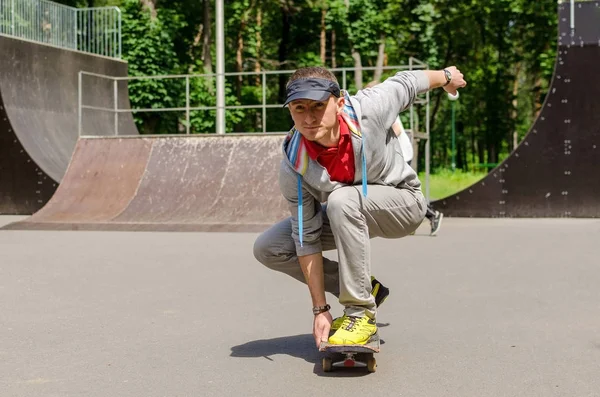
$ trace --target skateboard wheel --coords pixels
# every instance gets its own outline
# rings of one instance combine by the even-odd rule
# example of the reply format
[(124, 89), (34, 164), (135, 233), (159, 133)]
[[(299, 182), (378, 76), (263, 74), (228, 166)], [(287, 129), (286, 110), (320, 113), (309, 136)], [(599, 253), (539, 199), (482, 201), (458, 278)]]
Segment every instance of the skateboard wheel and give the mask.
[(328, 357), (326, 357), (322, 359), (322, 363), (323, 371), (326, 372), (331, 372), (332, 370), (332, 359)]
[(376, 360), (374, 357), (370, 357), (367, 362), (367, 368), (368, 372), (376, 372), (376, 366), (377, 368)]

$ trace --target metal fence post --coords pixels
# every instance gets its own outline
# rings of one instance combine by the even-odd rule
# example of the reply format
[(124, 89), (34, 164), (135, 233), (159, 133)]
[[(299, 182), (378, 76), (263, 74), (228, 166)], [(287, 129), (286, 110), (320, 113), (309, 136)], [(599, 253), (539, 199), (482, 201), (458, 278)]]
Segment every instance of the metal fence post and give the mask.
[(14, 20), (14, 1), (16, 0), (11, 0), (11, 35), (15, 36), (13, 35), (15, 35), (14, 29), (15, 31)]
[(74, 32), (73, 41), (73, 48), (74, 50), (78, 50), (78, 37), (77, 33), (78, 29), (77, 23), (78, 17), (78, 11), (79, 10), (75, 9), (72, 15), (74, 16), (73, 21), (73, 27), (74, 29), (73, 34)]
[(80, 138), (82, 131), (82, 79), (82, 73), (80, 70), (78, 73), (78, 135)]
[(217, 86), (216, 95), (216, 103), (217, 107), (216, 112), (216, 134), (224, 134), (226, 130), (226, 118), (225, 109), (226, 105), (225, 90), (225, 63), (224, 48), (225, 44), (224, 33), (224, 4), (223, 0), (216, 0), (216, 59), (217, 77), (216, 82)]
[(570, 3), (570, 20), (571, 36), (575, 35), (574, 34), (575, 24), (575, 0), (571, 0)]
[(186, 134), (190, 133), (190, 89), (189, 82), (190, 84), (189, 76), (190, 75), (186, 75)]
[(122, 20), (121, 16), (121, 12), (119, 8), (116, 8), (118, 15), (118, 54), (117, 58), (119, 58), (120, 59), (122, 55), (122, 37), (121, 20)]
[(425, 185), (425, 197), (428, 202), (430, 201), (430, 173), (431, 151), (431, 146), (430, 123), (430, 108), (429, 104), (430, 100), (430, 93), (428, 90), (426, 93), (426, 118), (425, 122), (426, 128), (426, 133), (427, 137), (425, 147), (425, 166), (426, 170)]
[(118, 134), (118, 116), (119, 118), (118, 109), (118, 82), (116, 78), (113, 80), (114, 90), (114, 120), (115, 136), (119, 135)]
[(267, 118), (266, 111), (266, 75), (263, 70), (262, 75), (262, 132), (266, 134), (266, 116)]

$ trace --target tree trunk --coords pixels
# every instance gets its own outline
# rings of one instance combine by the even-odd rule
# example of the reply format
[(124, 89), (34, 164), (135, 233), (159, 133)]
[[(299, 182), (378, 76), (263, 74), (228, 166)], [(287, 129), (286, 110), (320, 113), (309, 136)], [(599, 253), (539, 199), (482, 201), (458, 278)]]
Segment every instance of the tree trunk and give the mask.
[(353, 46), (351, 51), (353, 60), (354, 60), (354, 68), (355, 80), (356, 90), (358, 90), (362, 89), (363, 85), (363, 77), (362, 73), (363, 73), (361, 58), (361, 54), (357, 51), (355, 50), (354, 46)]
[(519, 77), (521, 68), (521, 64), (519, 62), (516, 66), (515, 78), (513, 82), (513, 88), (512, 92), (513, 98), (512, 104), (513, 108), (511, 112), (511, 116), (514, 122), (515, 128), (512, 134), (512, 151), (516, 148), (518, 144), (518, 132), (516, 128), (517, 123), (516, 123), (518, 115), (518, 98), (517, 98), (519, 86)]
[[(236, 72), (240, 73), (243, 72), (243, 62), (244, 40), (243, 35), (247, 25), (247, 14), (245, 11), (242, 15), (237, 35), (236, 58), (236, 63), (235, 61), (236, 68)], [(236, 93), (239, 100), (241, 97), (241, 93), (243, 81), (243, 75), (236, 75)]]
[[(362, 66), (361, 55), (356, 49), (353, 43), (351, 43), (351, 55), (354, 61), (354, 66), (355, 82), (356, 90), (362, 89), (363, 85), (363, 78), (362, 73), (363, 71)], [(349, 11), (350, 5), (350, 0), (343, 0), (347, 11)]]
[(485, 163), (485, 155), (484, 146), (480, 140), (476, 138), (475, 143), (475, 148), (477, 152), (478, 156), (478, 164)]
[[(257, 10), (256, 21), (256, 25), (257, 27), (255, 36), (256, 42), (256, 59), (254, 69), (255, 73), (260, 73), (262, 69), (261, 59), (262, 43), (261, 28), (262, 30), (262, 10), (259, 6)], [(259, 87), (262, 83), (261, 80), (261, 76), (257, 74), (255, 78), (255, 85)]]
[(468, 158), (468, 150), (467, 146), (466, 139), (464, 139), (464, 124), (461, 122), (456, 122), (456, 135), (457, 139), (456, 146), (457, 150), (456, 161), (456, 169), (460, 169), (465, 170), (467, 169)]
[(156, 5), (154, 0), (140, 0), (140, 1), (143, 6), (143, 8), (147, 9), (150, 13), (151, 17), (151, 20), (155, 20), (157, 16)]
[(489, 164), (496, 163), (498, 162), (498, 158), (497, 147), (496, 143), (489, 143), (487, 149), (487, 163)]
[(383, 73), (383, 69), (385, 57), (385, 45), (386, 37), (383, 32), (380, 36), (380, 42), (378, 48), (378, 55), (376, 63), (376, 68), (374, 74), (373, 81), (380, 81)]
[(209, 74), (213, 72), (212, 65), (211, 49), (212, 39), (211, 37), (212, 33), (211, 25), (212, 19), (211, 0), (204, 0), (204, 4), (203, 23), (204, 29), (202, 45), (202, 57), (204, 69), (204, 73), (208, 73)]
[(472, 171), (474, 171), (476, 167), (476, 161), (475, 157), (476, 149), (475, 134), (475, 130), (473, 127), (471, 130), (471, 134), (470, 138), (471, 142), (471, 155)]
[(335, 30), (332, 30), (331, 35), (331, 65), (332, 69), (337, 67), (336, 58), (336, 37)]
[(537, 119), (543, 107), (544, 98), (543, 91), (541, 88), (542, 84), (542, 80), (541, 76), (539, 76), (535, 78), (534, 92), (537, 92), (537, 95), (535, 95), (534, 100), (534, 119)]
[[(281, 7), (282, 27), (281, 34), (281, 38), (279, 46), (278, 57), (280, 68), (282, 68), (288, 58), (288, 50), (290, 38), (290, 31), (291, 27), (289, 11), (285, 7)], [(278, 99), (282, 104), (285, 100), (286, 94), (286, 85), (288, 76), (283, 74), (279, 74), (279, 82)]]
[(198, 30), (190, 47), (188, 52), (190, 57), (191, 61), (188, 67), (188, 74), (192, 74), (194, 73), (196, 57), (196, 49), (198, 48), (202, 38), (203, 34), (204, 25), (200, 24), (198, 28)]
[(322, 65), (326, 65), (326, 19), (327, 11), (325, 7), (323, 7), (321, 11), (321, 22), (320, 45), (320, 56)]

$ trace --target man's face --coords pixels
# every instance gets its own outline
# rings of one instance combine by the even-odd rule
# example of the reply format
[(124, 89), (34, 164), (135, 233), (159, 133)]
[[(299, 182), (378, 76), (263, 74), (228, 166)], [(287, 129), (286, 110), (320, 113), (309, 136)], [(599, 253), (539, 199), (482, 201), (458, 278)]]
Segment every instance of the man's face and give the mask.
[(317, 101), (306, 99), (301, 99), (293, 101), (289, 104), (289, 108), (291, 115), (296, 127), (305, 138), (311, 141), (317, 141), (324, 137), (328, 136), (337, 124), (337, 118), (344, 106), (344, 97), (337, 98), (332, 95), (326, 101)]

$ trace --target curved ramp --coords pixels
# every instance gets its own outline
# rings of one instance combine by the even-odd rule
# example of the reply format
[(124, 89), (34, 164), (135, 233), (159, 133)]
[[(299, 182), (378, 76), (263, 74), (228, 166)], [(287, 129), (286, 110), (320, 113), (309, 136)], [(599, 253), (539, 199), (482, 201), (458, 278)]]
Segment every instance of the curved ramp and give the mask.
[(467, 217), (600, 217), (600, 183), (597, 178), (600, 170), (600, 79), (596, 78), (600, 61), (600, 1), (575, 3), (575, 30), (571, 30), (571, 8), (568, 2), (559, 5), (559, 28), (558, 53), (553, 80), (543, 107), (531, 130), (509, 157), (482, 180), (461, 192), (435, 202), (434, 207), (450, 216)]
[(77, 145), (69, 169), (56, 193), (45, 207), (26, 220), (8, 225), (8, 229), (88, 230), (224, 231), (259, 231), (288, 216), (289, 210), (279, 190), (278, 175), (280, 166), (283, 135), (247, 135), (207, 135), (186, 137), (176, 136), (116, 138), (81, 138)]
[[(0, 35), (0, 117), (0, 214), (30, 214), (38, 210), (49, 200), (66, 171), (78, 138), (78, 72), (84, 71), (113, 76), (127, 76), (127, 63), (122, 61)], [(84, 104), (114, 108), (114, 86), (112, 81), (84, 75), (82, 100)], [(82, 130), (89, 135), (105, 135), (114, 133), (114, 115), (104, 112), (86, 111), (82, 115)], [(119, 117), (119, 133), (123, 135), (138, 134), (130, 113)], [(120, 82), (117, 88), (120, 108), (130, 108), (126, 82)]]

